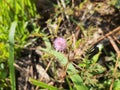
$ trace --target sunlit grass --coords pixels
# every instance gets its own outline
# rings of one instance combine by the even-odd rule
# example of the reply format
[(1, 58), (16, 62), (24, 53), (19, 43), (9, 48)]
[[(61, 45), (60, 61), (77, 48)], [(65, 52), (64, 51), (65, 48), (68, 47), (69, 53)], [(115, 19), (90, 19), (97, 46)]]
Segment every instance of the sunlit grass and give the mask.
[(12, 90), (16, 90), (16, 85), (15, 78), (15, 74), (14, 61), (14, 37), (16, 29), (17, 23), (18, 22), (13, 22), (11, 25), (9, 36), (9, 61), (8, 59), (9, 64), (10, 74), (11, 88)]

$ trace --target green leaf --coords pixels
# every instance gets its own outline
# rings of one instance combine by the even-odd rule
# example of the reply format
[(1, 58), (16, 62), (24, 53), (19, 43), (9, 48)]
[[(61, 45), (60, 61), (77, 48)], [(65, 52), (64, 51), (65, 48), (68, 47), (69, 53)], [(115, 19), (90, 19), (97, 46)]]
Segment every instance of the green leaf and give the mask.
[(70, 63), (69, 63), (67, 68), (67, 72), (70, 77), (70, 78), (74, 84), (76, 89), (79, 90), (87, 90), (87, 88), (88, 87), (84, 86), (82, 78), (78, 75), (80, 74), (76, 74), (78, 73), (78, 69), (77, 71), (74, 66)]
[(120, 80), (116, 80), (114, 83), (113, 90), (120, 90)]
[(117, 8), (120, 9), (120, 0), (112, 0), (112, 4)]
[(54, 50), (49, 49), (39, 48), (40, 50), (44, 51), (53, 55), (57, 58), (58, 58), (59, 62), (62, 66), (66, 66), (68, 64), (67, 68), (67, 72), (70, 77), (70, 78), (74, 84), (75, 88), (78, 90), (87, 90), (87, 87), (84, 86), (82, 78), (79, 76), (78, 71), (79, 70), (76, 70), (74, 66), (70, 63), (68, 63), (68, 60), (66, 56), (61, 53)]
[(98, 60), (100, 56), (101, 52), (103, 48), (103, 46), (104, 45), (100, 44), (96, 46), (99, 48), (99, 52), (95, 55), (93, 56), (92, 61), (94, 63), (96, 63)]
[(16, 90), (15, 76), (15, 69), (13, 63), (14, 65), (14, 37), (15, 31), (17, 24), (17, 23), (15, 20), (11, 25), (9, 35), (9, 60), (8, 61), (10, 70), (10, 74), (11, 88), (12, 90)]
[(45, 88), (49, 90), (59, 90), (59, 89), (53, 86), (51, 86), (43, 82), (35, 80), (31, 78), (29, 78), (29, 80), (32, 84), (40, 87)]
[(120, 0), (114, 5), (119, 9), (120, 7)]
[(47, 48), (51, 49), (52, 47), (50, 42), (48, 38), (47, 37), (46, 35), (44, 38), (43, 36), (43, 39)]
[(58, 52), (54, 50), (49, 49), (39, 48), (41, 50), (49, 53), (53, 55), (58, 58), (60, 63), (61, 63), (61, 65), (65, 66), (68, 62), (67, 58), (61, 53)]
[(99, 51), (97, 54), (93, 56), (92, 61), (94, 63), (96, 63), (98, 60), (101, 53)]

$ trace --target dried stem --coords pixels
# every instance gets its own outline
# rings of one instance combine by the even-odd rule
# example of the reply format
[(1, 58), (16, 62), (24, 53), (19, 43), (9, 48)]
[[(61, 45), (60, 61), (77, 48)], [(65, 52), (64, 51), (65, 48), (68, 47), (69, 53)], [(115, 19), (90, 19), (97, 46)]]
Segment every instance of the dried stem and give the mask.
[(114, 76), (116, 76), (116, 72), (117, 70), (118, 64), (120, 57), (120, 51), (118, 47), (111, 36), (107, 36), (110, 41), (110, 42), (115, 50), (117, 54), (117, 59), (115, 65), (114, 71), (113, 75), (114, 73), (113, 77), (112, 82), (110, 86), (110, 89), (108, 90), (112, 90), (114, 82), (116, 77)]

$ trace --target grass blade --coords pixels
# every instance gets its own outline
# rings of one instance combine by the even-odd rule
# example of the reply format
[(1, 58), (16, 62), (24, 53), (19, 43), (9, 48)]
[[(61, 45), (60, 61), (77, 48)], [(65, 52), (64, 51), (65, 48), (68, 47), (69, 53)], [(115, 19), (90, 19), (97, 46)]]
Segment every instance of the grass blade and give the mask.
[(29, 80), (32, 84), (40, 87), (45, 88), (49, 90), (59, 90), (59, 89), (53, 86), (51, 86), (43, 82), (35, 80), (31, 78), (29, 78)]
[(10, 78), (11, 86), (11, 90), (16, 90), (16, 86), (15, 77), (15, 69), (13, 63), (14, 65), (14, 39), (15, 29), (17, 25), (17, 22), (13, 22), (11, 25), (10, 31), (9, 34), (9, 60), (8, 60), (10, 72)]

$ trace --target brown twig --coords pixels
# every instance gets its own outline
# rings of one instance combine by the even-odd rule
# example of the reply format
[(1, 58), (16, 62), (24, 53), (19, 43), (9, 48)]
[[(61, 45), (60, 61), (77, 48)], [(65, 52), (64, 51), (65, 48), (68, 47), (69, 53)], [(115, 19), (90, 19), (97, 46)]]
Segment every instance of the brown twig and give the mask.
[(95, 42), (92, 44), (92, 46), (98, 43), (107, 37), (119, 31), (120, 30), (120, 26), (116, 28), (111, 31), (100, 38)]
[(115, 42), (111, 36), (107, 36), (107, 37), (115, 50), (117, 54), (117, 59), (115, 65), (114, 71), (113, 75), (114, 73), (113, 77), (112, 82), (110, 86), (110, 89), (108, 90), (112, 90), (114, 82), (116, 77), (115, 78), (117, 69), (118, 66), (118, 62), (120, 57), (120, 51), (118, 47)]
[(117, 54), (119, 53), (119, 49), (114, 40), (111, 36), (107, 36), (107, 37), (115, 50)]
[(100, 42), (109, 36), (111, 36), (111, 35), (116, 33), (120, 31), (120, 26), (116, 28), (106, 34), (100, 38), (96, 41), (94, 42), (90, 45), (89, 46), (87, 45), (89, 47), (84, 47), (81, 51), (80, 55), (79, 53), (80, 56), (84, 54), (85, 51), (88, 51), (86, 50), (92, 47)]
[(119, 38), (120, 40), (119, 36), (118, 38), (115, 36), (113, 36), (114, 40), (116, 40), (116, 41), (119, 45), (120, 43)]

